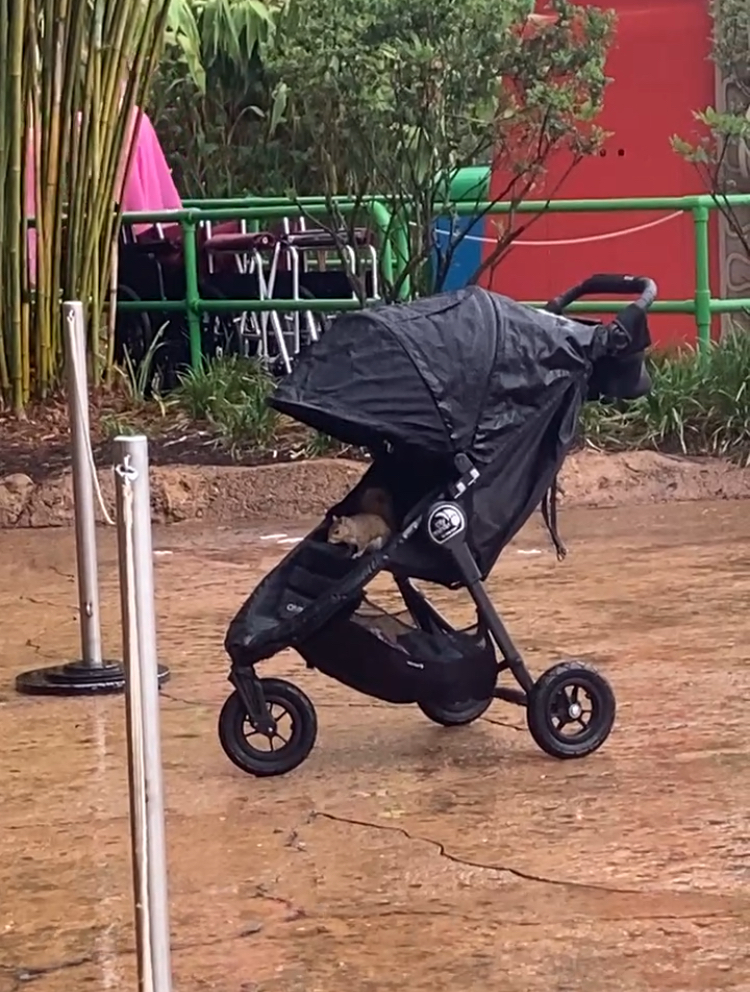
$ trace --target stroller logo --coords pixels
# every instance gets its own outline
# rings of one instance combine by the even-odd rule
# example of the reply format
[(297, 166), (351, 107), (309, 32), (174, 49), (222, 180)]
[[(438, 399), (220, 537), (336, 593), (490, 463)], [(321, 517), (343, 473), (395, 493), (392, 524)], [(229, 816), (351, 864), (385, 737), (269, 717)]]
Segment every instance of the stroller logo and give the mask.
[(463, 532), (466, 527), (466, 518), (459, 506), (453, 503), (444, 503), (434, 506), (430, 512), (427, 523), (428, 534), (433, 542), (439, 545), (444, 543)]

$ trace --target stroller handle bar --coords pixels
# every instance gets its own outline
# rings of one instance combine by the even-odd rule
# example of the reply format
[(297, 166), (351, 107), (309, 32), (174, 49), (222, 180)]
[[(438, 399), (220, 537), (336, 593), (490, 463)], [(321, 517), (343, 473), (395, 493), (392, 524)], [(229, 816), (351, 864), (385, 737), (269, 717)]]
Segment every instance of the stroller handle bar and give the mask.
[(652, 279), (642, 276), (607, 274), (595, 274), (547, 303), (545, 309), (550, 312), (560, 314), (573, 302), (585, 296), (602, 294), (621, 295), (631, 295), (638, 294), (638, 298), (627, 307), (634, 306), (644, 312), (650, 308), (657, 295), (657, 285)]

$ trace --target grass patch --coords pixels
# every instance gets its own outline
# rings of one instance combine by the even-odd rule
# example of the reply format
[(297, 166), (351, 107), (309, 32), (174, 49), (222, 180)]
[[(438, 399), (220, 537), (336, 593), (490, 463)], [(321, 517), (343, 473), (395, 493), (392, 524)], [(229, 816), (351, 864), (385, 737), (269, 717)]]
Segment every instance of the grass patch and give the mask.
[(249, 444), (265, 448), (273, 443), (278, 432), (280, 415), (265, 402), (275, 388), (274, 380), (257, 361), (233, 356), (208, 361), (199, 369), (186, 371), (181, 377), (179, 385), (170, 395), (170, 403), (176, 406), (192, 421), (206, 421), (213, 427), (221, 440), (233, 449)]
[(283, 448), (291, 458), (308, 458), (339, 455), (346, 449), (338, 441), (283, 417), (267, 405), (267, 399), (275, 389), (276, 381), (257, 360), (230, 356), (206, 362), (202, 369), (185, 371), (177, 388), (170, 394), (170, 404), (189, 421), (208, 423), (220, 441), (236, 455), (245, 449), (268, 450)]
[(342, 443), (326, 434), (316, 431), (312, 431), (305, 445), (304, 454), (306, 458), (315, 458), (330, 457), (339, 454), (344, 450), (348, 450), (348, 446), (343, 445)]
[(583, 439), (595, 447), (618, 450), (644, 448), (684, 454), (721, 456), (748, 463), (750, 459), (750, 335), (736, 329), (702, 355), (688, 348), (678, 353), (655, 353), (647, 359), (654, 386), (649, 395), (624, 406), (588, 404), (584, 407), (581, 425)]

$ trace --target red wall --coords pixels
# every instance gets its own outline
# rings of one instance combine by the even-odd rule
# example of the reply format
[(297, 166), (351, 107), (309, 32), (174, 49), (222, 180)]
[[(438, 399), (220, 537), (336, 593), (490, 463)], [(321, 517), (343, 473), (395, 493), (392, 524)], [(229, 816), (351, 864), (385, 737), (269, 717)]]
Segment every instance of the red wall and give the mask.
[[(692, 111), (713, 104), (715, 97), (714, 67), (709, 58), (711, 25), (707, 0), (602, 0), (600, 6), (615, 9), (618, 17), (615, 42), (608, 59), (607, 74), (614, 79), (607, 89), (601, 126), (613, 133), (598, 157), (582, 161), (554, 194), (556, 198), (578, 198), (675, 195), (703, 192), (697, 171), (671, 149), (670, 138), (676, 133), (687, 137), (696, 132)], [(549, 247), (515, 246), (488, 280), (490, 287), (518, 299), (548, 299), (590, 274), (603, 271), (650, 275), (657, 281), (662, 299), (690, 299), (694, 292), (694, 255), (691, 216), (683, 215), (649, 230), (613, 239), (574, 245)], [(519, 241), (544, 241), (581, 238), (631, 228), (666, 215), (654, 213), (619, 212), (606, 214), (560, 214), (539, 218)], [(695, 325), (691, 316), (653, 315), (652, 336), (660, 345), (695, 339)], [(541, 199), (556, 186), (566, 165), (561, 156), (552, 165), (544, 185), (532, 197)], [(718, 247), (715, 217), (711, 229), (713, 295), (718, 295)], [(487, 219), (486, 237), (492, 238), (492, 220)]]

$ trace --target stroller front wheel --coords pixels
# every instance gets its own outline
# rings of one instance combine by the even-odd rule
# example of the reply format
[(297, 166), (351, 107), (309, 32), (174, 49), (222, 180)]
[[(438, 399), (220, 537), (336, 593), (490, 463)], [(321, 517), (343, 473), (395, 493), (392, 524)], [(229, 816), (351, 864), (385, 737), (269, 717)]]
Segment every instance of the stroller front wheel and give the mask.
[(220, 714), (218, 727), (220, 743), (229, 760), (244, 772), (259, 777), (277, 776), (291, 771), (305, 760), (314, 746), (317, 734), (317, 717), (311, 700), (296, 686), (284, 680), (269, 678), (259, 681), (274, 728), (272, 733), (265, 733), (255, 727), (238, 692), (234, 691), (226, 700)]
[(428, 702), (422, 702), (417, 704), (422, 713), (433, 722), (444, 727), (451, 727), (467, 725), (480, 718), (493, 702), (494, 696), (487, 699), (476, 701), (472, 700), (456, 703), (439, 704)]
[(583, 757), (597, 750), (608, 738), (614, 723), (616, 708), (615, 698), (610, 684), (597, 670), (582, 662), (571, 661), (557, 664), (545, 672), (536, 682), (528, 698), (526, 711), (528, 728), (532, 737), (539, 747), (549, 755), (562, 759)]

